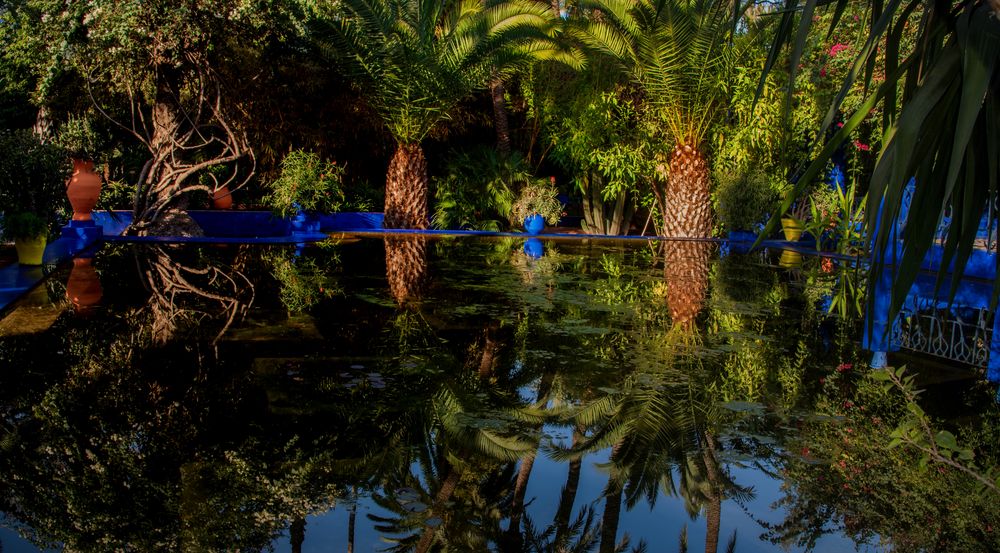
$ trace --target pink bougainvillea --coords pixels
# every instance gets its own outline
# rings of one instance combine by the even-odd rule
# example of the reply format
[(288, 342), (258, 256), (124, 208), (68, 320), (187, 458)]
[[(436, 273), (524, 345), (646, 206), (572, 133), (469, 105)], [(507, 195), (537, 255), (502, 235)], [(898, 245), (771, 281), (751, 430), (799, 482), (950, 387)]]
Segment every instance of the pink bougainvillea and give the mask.
[(850, 46), (846, 44), (841, 43), (837, 43), (832, 45), (829, 51), (829, 56), (834, 57), (841, 52), (850, 48)]

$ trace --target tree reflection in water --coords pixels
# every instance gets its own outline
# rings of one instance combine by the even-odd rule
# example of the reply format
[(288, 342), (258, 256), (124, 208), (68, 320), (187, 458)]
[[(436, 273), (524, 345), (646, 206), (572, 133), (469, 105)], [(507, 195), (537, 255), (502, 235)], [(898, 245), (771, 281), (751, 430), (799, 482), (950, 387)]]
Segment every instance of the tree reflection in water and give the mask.
[[(337, 252), (305, 251), (323, 259), (293, 261), (296, 286), (337, 290), (286, 306), (290, 281), (272, 259), (248, 249), (110, 251), (98, 258), (108, 304), (85, 321), (67, 312), (43, 335), (0, 338), (0, 362), (21, 372), (0, 374), (2, 502), (4, 512), (39, 544), (59, 543), (72, 550), (263, 550), (281, 538), (297, 552), (310, 542), (311, 514), (344, 508), (348, 550), (356, 548), (354, 528), (372, 524), (393, 551), (623, 551), (643, 547), (629, 513), (640, 506), (675, 505), (678, 512), (705, 519), (705, 551), (715, 551), (734, 522), (722, 520), (725, 501), (752, 510), (754, 490), (734, 475), (749, 465), (787, 482), (780, 525), (762, 523), (769, 539), (782, 543), (815, 544), (837, 520), (859, 542), (881, 534), (900, 544), (941, 544), (914, 530), (918, 514), (889, 519), (870, 516), (892, 495), (966, 492), (947, 536), (974, 549), (990, 539), (967, 520), (976, 510), (975, 492), (954, 475), (922, 479), (904, 454), (864, 446), (886, 435), (894, 407), (880, 404), (855, 375), (863, 370), (848, 322), (818, 315), (794, 284), (740, 257), (713, 261), (712, 244), (686, 243), (660, 250), (597, 244), (549, 247), (545, 279), (525, 279), (517, 242), (408, 241), (386, 246), (386, 266), (370, 255), (377, 242), (336, 246)], [(896, 467), (898, 479), (866, 482), (851, 494), (833, 489), (855, 474), (837, 464), (843, 454), (859, 461), (867, 474), (879, 474), (883, 462)], [(562, 462), (550, 509), (539, 509), (532, 491), (539, 465)], [(601, 493), (585, 485), (588, 461), (608, 456)], [(151, 292), (120, 288), (133, 258)], [(686, 525), (679, 536), (656, 534), (658, 543), (686, 542)], [(848, 427), (803, 413), (815, 411), (846, 419)], [(869, 404), (878, 414), (841, 406)], [(846, 446), (849, 430), (866, 438)], [(981, 449), (994, 442), (980, 432)], [(918, 516), (936, 513), (928, 502)]]

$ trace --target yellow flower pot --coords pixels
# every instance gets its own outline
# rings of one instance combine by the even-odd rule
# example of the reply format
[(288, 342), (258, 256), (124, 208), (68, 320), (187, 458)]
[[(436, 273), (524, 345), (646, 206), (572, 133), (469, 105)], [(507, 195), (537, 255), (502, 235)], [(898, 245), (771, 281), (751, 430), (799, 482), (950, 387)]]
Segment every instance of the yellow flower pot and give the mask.
[(47, 241), (47, 236), (44, 234), (34, 238), (19, 238), (15, 239), (15, 246), (18, 256), (18, 262), (22, 265), (42, 265), (43, 261), (43, 257)]
[(795, 218), (787, 217), (781, 218), (782, 229), (786, 241), (794, 242), (799, 240), (803, 234), (804, 228), (801, 222)]

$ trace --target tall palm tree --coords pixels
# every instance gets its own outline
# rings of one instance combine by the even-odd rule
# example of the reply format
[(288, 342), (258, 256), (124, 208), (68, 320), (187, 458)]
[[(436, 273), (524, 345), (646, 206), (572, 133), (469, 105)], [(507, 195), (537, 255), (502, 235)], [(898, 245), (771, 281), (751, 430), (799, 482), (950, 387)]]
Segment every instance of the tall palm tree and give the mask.
[(421, 142), (437, 124), (447, 119), (452, 108), (472, 93), (537, 58), (560, 59), (577, 65), (576, 57), (558, 49), (551, 36), (556, 20), (547, 6), (526, 0), (342, 0), (340, 9), (317, 21), (316, 35), (328, 40), (320, 43), (331, 56), (341, 62), (363, 88), (365, 97), (380, 115), (397, 146), (387, 172), (385, 202), (385, 227), (390, 228), (426, 228), (428, 224), (428, 173)]
[(647, 95), (654, 117), (665, 126), (665, 131), (675, 144), (667, 166), (658, 171), (667, 178), (666, 186), (654, 185), (654, 191), (663, 211), (665, 234), (674, 237), (709, 237), (712, 229), (712, 217), (710, 201), (710, 174), (704, 148), (707, 132), (726, 106), (728, 78), (734, 57), (731, 44), (734, 17), (743, 7), (738, 0), (588, 0), (579, 4), (600, 13), (583, 21), (581, 37), (585, 44), (618, 60), (631, 78)]

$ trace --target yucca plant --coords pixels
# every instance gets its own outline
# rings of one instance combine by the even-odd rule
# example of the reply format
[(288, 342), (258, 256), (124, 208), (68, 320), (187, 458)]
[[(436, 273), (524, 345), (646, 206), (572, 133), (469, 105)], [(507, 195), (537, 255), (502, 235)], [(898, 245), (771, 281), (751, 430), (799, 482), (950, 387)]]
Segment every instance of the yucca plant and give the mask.
[[(938, 223), (949, 209), (952, 220), (946, 234), (941, 268), (955, 267), (956, 278), (951, 281), (953, 294), (976, 239), (978, 224), (986, 208), (1000, 201), (1000, 54), (1000, 0), (963, 0), (955, 2), (927, 2), (920, 0), (893, 0), (870, 3), (868, 35), (859, 49), (824, 122), (822, 134), (831, 126), (851, 87), (863, 86), (867, 93), (864, 102), (845, 117), (843, 126), (832, 136), (798, 182), (804, 186), (816, 178), (836, 151), (879, 105), (882, 109), (883, 146), (869, 183), (866, 216), (876, 254), (870, 283), (880, 280), (883, 270), (882, 255), (898, 237), (904, 244), (893, 278), (892, 314), (898, 312), (928, 250), (935, 243)], [(816, 0), (786, 0), (776, 14), (779, 24), (766, 69), (774, 68), (782, 48), (788, 45), (788, 71), (794, 76), (820, 4), (828, 4), (834, 15), (830, 31), (838, 27), (849, 0), (819, 4)], [(907, 183), (913, 177), (917, 183), (905, 228), (885, 223), (898, 221)], [(900, 51), (901, 37), (916, 27), (913, 51)]]
[(361, 86), (366, 99), (380, 115), (398, 145), (387, 172), (384, 223), (387, 228), (426, 228), (429, 222), (427, 165), (421, 142), (435, 126), (447, 119), (452, 108), (474, 91), (485, 88), (491, 80), (508, 74), (536, 59), (556, 59), (575, 65), (581, 64), (579, 57), (558, 47), (554, 39), (557, 20), (547, 5), (525, 0), (344, 0), (338, 4), (340, 9), (316, 21), (316, 35), (331, 58), (337, 60)]
[(726, 107), (728, 84), (734, 65), (734, 54), (731, 41), (735, 18), (745, 7), (737, 1), (707, 0), (585, 0), (580, 6), (599, 11), (599, 17), (589, 17), (582, 21), (580, 37), (589, 46), (618, 60), (624, 69), (647, 96), (653, 115), (663, 126), (675, 145), (670, 158), (666, 186), (655, 191), (663, 209), (665, 234), (675, 237), (709, 237), (713, 228), (710, 198), (710, 170), (704, 151), (706, 135)]

